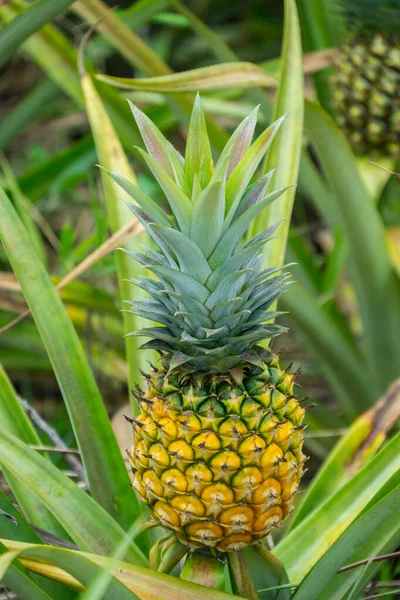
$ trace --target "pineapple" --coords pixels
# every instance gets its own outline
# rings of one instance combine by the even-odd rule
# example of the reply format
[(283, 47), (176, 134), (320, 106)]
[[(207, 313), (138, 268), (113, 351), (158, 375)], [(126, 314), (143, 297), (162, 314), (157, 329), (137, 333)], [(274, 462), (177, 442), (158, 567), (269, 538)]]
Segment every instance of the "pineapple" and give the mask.
[(228, 142), (214, 168), (202, 106), (197, 97), (190, 122), (184, 159), (146, 116), (132, 105), (132, 110), (148, 151), (143, 157), (166, 196), (169, 206), (165, 211), (138, 188), (115, 173), (109, 173), (135, 201), (131, 209), (155, 241), (160, 252), (145, 248), (143, 254), (130, 254), (156, 277), (141, 277), (134, 283), (147, 292), (148, 298), (130, 304), (130, 311), (159, 324), (132, 334), (151, 338), (143, 347), (155, 349), (161, 354), (160, 365), (145, 376), (147, 389), (133, 391), (141, 407), (140, 415), (132, 419), (134, 442), (128, 453), (134, 473), (133, 487), (150, 509), (152, 517), (189, 547), (209, 547), (223, 552), (236, 551), (263, 538), (291, 511), (303, 468), (303, 409), (293, 394), (294, 374), (281, 368), (277, 357), (260, 344), (279, 334), (283, 328), (271, 322), (278, 313), (270, 310), (287, 285), (287, 278), (277, 266), (260, 270), (262, 249), (278, 225), (244, 241), (246, 232), (256, 216), (286, 189), (265, 194), (273, 172), (263, 176), (250, 185), (252, 177), (281, 124), (282, 119), (273, 124), (251, 144), (256, 122), (256, 109), (241, 123)]
[(334, 107), (338, 124), (343, 128), (356, 152), (360, 154), (381, 154), (398, 158), (400, 154), (400, 0), (342, 0), (343, 9), (352, 32), (337, 60), (333, 78), (334, 94)]

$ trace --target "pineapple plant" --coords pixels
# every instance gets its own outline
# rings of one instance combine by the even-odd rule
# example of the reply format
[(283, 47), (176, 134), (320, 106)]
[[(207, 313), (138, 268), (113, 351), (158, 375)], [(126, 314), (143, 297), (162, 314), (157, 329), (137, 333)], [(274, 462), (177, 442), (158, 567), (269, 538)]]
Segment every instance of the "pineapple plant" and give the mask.
[(268, 173), (250, 184), (253, 176), (283, 120), (276, 121), (252, 143), (256, 120), (256, 109), (243, 121), (232, 135), (214, 167), (201, 103), (197, 97), (191, 117), (184, 159), (145, 115), (132, 104), (132, 110), (148, 152), (140, 151), (167, 198), (170, 208), (165, 211), (133, 184), (115, 173), (109, 173), (136, 202), (130, 208), (158, 245), (159, 252), (145, 247), (143, 254), (129, 253), (155, 277), (142, 277), (133, 282), (147, 292), (148, 298), (130, 303), (129, 311), (159, 324), (131, 333), (151, 338), (141, 347), (156, 349), (161, 355), (160, 366), (145, 375), (146, 389), (137, 388), (134, 392), (142, 412), (131, 420), (135, 439), (128, 453), (134, 473), (133, 487), (149, 508), (154, 521), (172, 531), (179, 540), (192, 548), (207, 547), (226, 552), (236, 551), (265, 537), (291, 510), (305, 460), (302, 450), (304, 410), (293, 393), (295, 374), (281, 368), (278, 359), (262, 342), (279, 334), (284, 329), (274, 323), (274, 305), (288, 284), (288, 275), (280, 273), (281, 267), (260, 268), (262, 250), (279, 224), (245, 240), (247, 230), (257, 215), (287, 188), (265, 194), (273, 173)]
[(364, 154), (371, 153), (399, 157), (400, 151), (400, 0), (353, 0), (350, 2), (342, 1), (342, 9), (348, 22), (350, 34), (337, 60), (333, 77), (333, 102), (338, 124), (344, 129), (350, 142), (357, 153)]

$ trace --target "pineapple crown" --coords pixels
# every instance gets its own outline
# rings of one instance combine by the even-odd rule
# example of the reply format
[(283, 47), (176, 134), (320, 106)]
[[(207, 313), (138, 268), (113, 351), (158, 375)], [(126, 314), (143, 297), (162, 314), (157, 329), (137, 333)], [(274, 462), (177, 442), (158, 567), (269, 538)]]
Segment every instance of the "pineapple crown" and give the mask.
[(400, 0), (340, 0), (341, 9), (345, 16), (350, 27), (362, 32), (365, 28), (369, 30), (376, 31), (392, 32), (399, 31), (400, 17)]
[(261, 269), (261, 249), (271, 237), (279, 222), (245, 241), (244, 237), (252, 221), (288, 188), (279, 189), (265, 195), (273, 173), (267, 173), (250, 185), (251, 180), (281, 124), (283, 117), (271, 125), (252, 143), (256, 122), (256, 108), (235, 130), (214, 166), (203, 110), (198, 95), (192, 112), (184, 158), (164, 137), (151, 120), (135, 106), (130, 104), (137, 124), (148, 152), (138, 149), (165, 195), (170, 208), (166, 212), (139, 188), (116, 173), (107, 172), (136, 202), (129, 207), (157, 244), (159, 251), (143, 247), (143, 253), (127, 252), (157, 278), (144, 276), (132, 282), (147, 292), (149, 297), (130, 303), (129, 311), (159, 324), (128, 334), (151, 337), (142, 347), (156, 349), (165, 357), (170, 371), (180, 366), (189, 370), (225, 371), (249, 362), (259, 365), (270, 354), (258, 343), (281, 333), (283, 327), (270, 323), (279, 313), (269, 310), (287, 286), (287, 275), (280, 273), (282, 267)]

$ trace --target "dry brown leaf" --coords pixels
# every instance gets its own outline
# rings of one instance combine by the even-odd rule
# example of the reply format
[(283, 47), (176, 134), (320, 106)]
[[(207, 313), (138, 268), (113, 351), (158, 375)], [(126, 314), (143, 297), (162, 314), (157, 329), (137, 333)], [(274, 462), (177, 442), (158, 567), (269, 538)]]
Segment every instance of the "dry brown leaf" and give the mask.
[(307, 53), (303, 55), (303, 69), (305, 74), (309, 74), (320, 70), (328, 67), (335, 63), (335, 59), (340, 55), (340, 49), (336, 48), (329, 48), (321, 50)]
[(369, 423), (370, 428), (368, 434), (362, 442), (347, 467), (350, 473), (358, 472), (360, 464), (365, 463), (365, 457), (371, 455), (381, 446), (389, 431), (400, 416), (400, 378), (392, 383), (385, 394), (378, 403), (360, 417)]

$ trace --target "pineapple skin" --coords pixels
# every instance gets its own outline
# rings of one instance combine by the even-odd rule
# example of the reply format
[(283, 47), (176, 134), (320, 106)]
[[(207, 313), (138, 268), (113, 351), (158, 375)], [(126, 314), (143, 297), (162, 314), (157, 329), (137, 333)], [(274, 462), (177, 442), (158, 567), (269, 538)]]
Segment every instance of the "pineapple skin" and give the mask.
[(337, 60), (333, 83), (334, 94), (333, 105), (338, 123), (344, 130), (354, 150), (359, 154), (387, 155), (396, 158), (400, 157), (400, 38), (399, 34), (371, 33), (363, 37), (355, 36), (344, 46)]
[(134, 440), (128, 454), (134, 473), (134, 487), (139, 496), (149, 507), (154, 520), (173, 532), (181, 542), (193, 548), (207, 547), (226, 552), (232, 552), (259, 541), (278, 525), (293, 508), (293, 499), (298, 487), (305, 459), (302, 449), (304, 436), (302, 424), (305, 412), (293, 394), (294, 375), (280, 368), (277, 356), (257, 367), (251, 364), (223, 375), (177, 372), (172, 375), (162, 369), (147, 377), (147, 391), (137, 394), (142, 412), (133, 420)]

